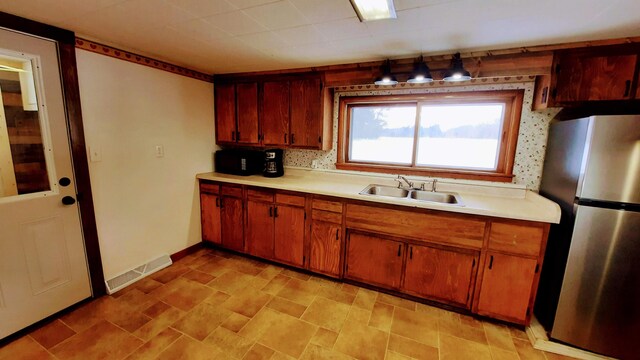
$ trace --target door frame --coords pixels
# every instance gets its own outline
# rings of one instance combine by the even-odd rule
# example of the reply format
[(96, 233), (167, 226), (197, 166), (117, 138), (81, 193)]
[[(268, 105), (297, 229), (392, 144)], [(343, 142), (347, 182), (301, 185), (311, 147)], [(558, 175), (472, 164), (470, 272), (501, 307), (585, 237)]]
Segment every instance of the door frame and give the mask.
[(100, 252), (90, 180), (89, 170), (82, 118), (76, 58), (75, 53), (75, 33), (70, 31), (3, 12), (0, 12), (0, 27), (55, 41), (57, 45), (60, 66), (67, 126), (68, 130), (73, 168), (75, 179), (82, 231), (91, 283), (92, 297), (96, 298), (106, 294), (106, 289)]

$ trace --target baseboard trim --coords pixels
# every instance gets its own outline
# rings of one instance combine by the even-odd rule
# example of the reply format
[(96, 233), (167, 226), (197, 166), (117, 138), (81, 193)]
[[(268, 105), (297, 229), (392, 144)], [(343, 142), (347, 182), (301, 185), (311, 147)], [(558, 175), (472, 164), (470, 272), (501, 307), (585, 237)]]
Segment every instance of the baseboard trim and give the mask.
[(174, 262), (185, 257), (190, 254), (194, 253), (200, 249), (203, 248), (203, 243), (199, 242), (175, 253), (170, 255), (171, 260)]
[(533, 315), (530, 325), (526, 327), (526, 333), (533, 347), (539, 350), (558, 354), (585, 360), (616, 360), (613, 358), (597, 354), (556, 342), (549, 339), (544, 328)]

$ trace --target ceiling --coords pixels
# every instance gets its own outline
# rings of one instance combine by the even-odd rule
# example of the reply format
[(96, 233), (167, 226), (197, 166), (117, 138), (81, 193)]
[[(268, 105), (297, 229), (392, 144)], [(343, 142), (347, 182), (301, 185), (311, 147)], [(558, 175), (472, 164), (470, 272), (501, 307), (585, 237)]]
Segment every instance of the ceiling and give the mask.
[(78, 36), (208, 73), (225, 73), (269, 70), (398, 58), (476, 50), (483, 50), (590, 40), (640, 36), (640, 1), (636, 0), (448, 0), (395, 0), (397, 19), (360, 23), (348, 0), (22, 0), (0, 2), (0, 10), (74, 31)]

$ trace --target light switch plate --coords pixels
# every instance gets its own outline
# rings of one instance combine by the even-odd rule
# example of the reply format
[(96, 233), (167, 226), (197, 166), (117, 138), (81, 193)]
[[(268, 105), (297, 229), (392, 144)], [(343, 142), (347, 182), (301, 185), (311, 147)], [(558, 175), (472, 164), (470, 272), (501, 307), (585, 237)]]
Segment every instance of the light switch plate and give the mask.
[(156, 145), (155, 148), (155, 156), (159, 158), (164, 157), (164, 149), (163, 145)]

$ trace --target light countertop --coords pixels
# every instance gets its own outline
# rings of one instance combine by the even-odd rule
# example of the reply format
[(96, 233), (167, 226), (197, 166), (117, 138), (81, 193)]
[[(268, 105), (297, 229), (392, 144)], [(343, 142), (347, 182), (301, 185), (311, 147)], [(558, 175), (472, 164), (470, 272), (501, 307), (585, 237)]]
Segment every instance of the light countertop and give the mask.
[[(458, 182), (454, 180), (438, 179), (437, 190), (457, 192), (462, 198), (464, 206), (459, 206), (405, 199), (358, 194), (369, 184), (389, 185), (393, 186), (397, 185), (392, 176), (380, 176), (355, 174), (332, 171), (311, 170), (290, 168), (286, 168), (284, 176), (277, 178), (268, 178), (261, 175), (240, 176), (217, 173), (213, 172), (198, 174), (198, 179), (292, 191), (389, 204), (453, 212), (550, 223), (559, 223), (561, 211), (557, 204), (523, 187), (510, 184), (472, 184), (468, 182)], [(427, 179), (427, 189), (430, 189), (430, 183)], [(409, 177), (412, 182), (416, 179)], [(422, 182), (417, 179), (416, 184)]]

